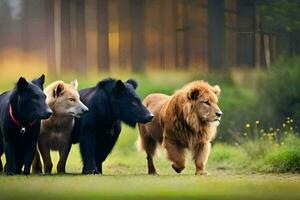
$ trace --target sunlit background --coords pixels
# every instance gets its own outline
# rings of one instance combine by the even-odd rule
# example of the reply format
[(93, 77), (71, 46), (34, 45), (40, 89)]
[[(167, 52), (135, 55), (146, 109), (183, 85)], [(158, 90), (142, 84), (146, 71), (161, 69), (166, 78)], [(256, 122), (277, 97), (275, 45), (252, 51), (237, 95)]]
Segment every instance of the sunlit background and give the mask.
[[(118, 0), (0, 0), (0, 69), (9, 69), (11, 74), (18, 74), (38, 71), (58, 75), (64, 72), (75, 72), (83, 75), (96, 72), (116, 70), (127, 71), (143, 71), (155, 69), (162, 70), (172, 69), (193, 70), (205, 72), (220, 68), (227, 69), (232, 67), (265, 68), (269, 67), (279, 54), (292, 55), (299, 52), (300, 46), (300, 41), (297, 27), (299, 27), (297, 1), (243, 0)], [(285, 10), (278, 10), (278, 8), (285, 8)]]
[[(294, 0), (0, 0), (0, 93), (12, 89), (20, 76), (24, 76), (29, 80), (46, 73), (46, 85), (59, 78), (67, 82), (77, 78), (80, 89), (93, 86), (102, 79), (108, 76), (124, 80), (135, 78), (139, 84), (137, 91), (142, 99), (152, 92), (171, 94), (190, 81), (201, 79), (207, 80), (213, 85), (218, 84), (222, 90), (219, 102), (223, 115), (208, 163), (208, 170), (214, 174), (212, 178), (194, 177), (194, 165), (190, 158), (182, 175), (176, 175), (163, 155), (156, 158), (158, 172), (164, 176), (157, 177), (146, 177), (146, 155), (136, 150), (137, 129), (132, 129), (124, 125), (118, 142), (112, 153), (104, 163), (104, 176), (51, 176), (18, 177), (9, 178), (0, 176), (0, 199), (27, 199), (38, 198), (57, 199), (58, 196), (64, 199), (78, 199), (88, 195), (92, 198), (114, 196), (122, 199), (134, 197), (158, 197), (162, 196), (179, 198), (186, 197), (212, 197), (207, 199), (215, 199), (232, 195), (238, 198), (243, 196), (249, 199), (269, 199), (275, 196), (279, 199), (299, 199), (299, 174), (291, 174), (280, 176), (276, 173), (300, 173), (300, 141), (299, 137), (300, 111), (300, 0)], [(82, 168), (78, 145), (73, 145), (67, 164), (67, 173), (80, 174)], [(55, 167), (58, 157), (57, 153), (53, 153)], [(263, 173), (264, 175), (252, 175), (255, 173)], [(271, 172), (277, 174), (265, 175)]]
[[(107, 76), (125, 79), (129, 77), (137, 78), (140, 83), (139, 93), (142, 98), (151, 92), (164, 92), (170, 94), (176, 89), (182, 87), (185, 83), (197, 79), (205, 79), (215, 84), (219, 84), (223, 90), (221, 104), (225, 111), (222, 133), (224, 135), (234, 134), (236, 127), (244, 127), (245, 122), (259, 118), (269, 124), (277, 120), (266, 118), (266, 113), (272, 113), (267, 116), (274, 116), (273, 108), (262, 110), (258, 113), (253, 113), (253, 108), (258, 101), (266, 96), (260, 95), (262, 90), (261, 85), (267, 79), (261, 76), (267, 76), (277, 63), (285, 63), (280, 68), (287, 68), (300, 51), (300, 36), (299, 32), (300, 22), (299, 2), (295, 0), (284, 1), (280, 0), (177, 0), (0, 0), (0, 85), (3, 90), (11, 89), (18, 77), (22, 75), (30, 79), (35, 77), (42, 73), (47, 74), (47, 83), (56, 79), (62, 79), (66, 81), (76, 78), (80, 80), (80, 87), (92, 86), (98, 81)], [(279, 108), (280, 121), (299, 112)]]

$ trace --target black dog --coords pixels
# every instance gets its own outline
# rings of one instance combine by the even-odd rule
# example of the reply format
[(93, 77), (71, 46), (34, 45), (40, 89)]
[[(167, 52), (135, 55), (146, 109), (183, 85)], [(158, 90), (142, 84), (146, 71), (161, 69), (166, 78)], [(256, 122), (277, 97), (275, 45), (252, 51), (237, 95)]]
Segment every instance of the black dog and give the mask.
[(89, 107), (89, 112), (80, 119), (76, 119), (74, 128), (73, 129), (73, 143), (80, 142), (80, 149), (83, 162), (83, 167), (82, 174), (91, 174), (102, 173), (102, 163), (112, 150), (118, 138), (121, 131), (121, 120), (132, 127), (133, 127), (138, 123), (146, 123), (151, 121), (154, 116), (142, 103), (135, 91), (137, 87), (137, 82), (131, 79), (125, 82), (108, 78), (98, 83), (96, 87), (84, 89), (79, 92), (81, 100), (85, 105)]
[[(6, 92), (0, 95), (0, 124), (1, 122), (0, 131), (0, 158), (4, 151), (7, 160), (5, 171), (8, 174), (21, 174), (23, 166), (24, 164), (24, 174), (27, 175), (30, 173), (30, 168), (35, 154), (37, 141), (40, 129), (40, 123), (41, 119), (49, 118), (52, 112), (45, 101), (46, 97), (43, 91), (43, 86), (45, 77), (43, 74), (41, 77), (30, 82), (28, 82), (22, 76), (18, 81), (15, 88), (11, 91)], [(1, 165), (1, 171), (3, 170), (2, 163), (0, 159)]]

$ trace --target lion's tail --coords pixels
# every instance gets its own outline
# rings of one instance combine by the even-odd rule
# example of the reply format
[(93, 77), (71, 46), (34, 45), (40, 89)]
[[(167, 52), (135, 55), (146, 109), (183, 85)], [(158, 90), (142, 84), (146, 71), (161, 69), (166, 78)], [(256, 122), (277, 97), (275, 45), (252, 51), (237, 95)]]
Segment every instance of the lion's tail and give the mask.
[(137, 139), (135, 144), (138, 151), (144, 151), (145, 150), (144, 147), (142, 140), (140, 135), (138, 135), (138, 139)]
[(138, 133), (138, 138), (136, 142), (136, 147), (138, 151), (145, 151), (145, 147), (144, 142), (141, 135), (145, 134), (145, 128), (143, 124), (138, 124), (139, 134)]

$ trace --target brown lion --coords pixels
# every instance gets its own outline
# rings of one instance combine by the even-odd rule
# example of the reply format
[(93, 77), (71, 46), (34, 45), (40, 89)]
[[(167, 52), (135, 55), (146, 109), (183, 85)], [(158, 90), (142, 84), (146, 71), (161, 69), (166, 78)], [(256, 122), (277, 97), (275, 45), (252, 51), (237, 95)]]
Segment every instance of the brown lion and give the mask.
[(207, 162), (211, 146), (210, 142), (214, 139), (222, 113), (218, 105), (218, 98), (221, 91), (219, 86), (211, 86), (206, 82), (201, 80), (192, 82), (186, 85), (181, 89), (177, 91), (171, 96), (158, 93), (148, 95), (144, 100), (145, 105), (155, 116), (152, 122), (145, 124), (139, 124), (140, 137), (139, 142), (141, 148), (146, 151), (148, 164), (148, 174), (157, 174), (153, 161), (153, 157), (159, 143), (163, 145), (167, 152), (168, 159), (173, 162), (172, 167), (179, 174), (185, 167), (185, 150), (189, 149), (192, 153), (196, 168), (196, 174), (208, 174), (205, 170), (205, 166)]

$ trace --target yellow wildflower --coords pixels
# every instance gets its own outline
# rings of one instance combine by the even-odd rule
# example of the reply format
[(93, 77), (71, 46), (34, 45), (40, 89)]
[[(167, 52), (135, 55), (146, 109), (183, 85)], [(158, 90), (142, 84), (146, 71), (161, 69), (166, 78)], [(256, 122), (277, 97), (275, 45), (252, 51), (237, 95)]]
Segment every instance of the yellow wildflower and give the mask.
[(248, 128), (250, 128), (250, 124), (248, 122), (245, 127)]

